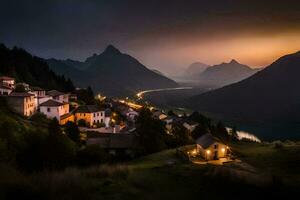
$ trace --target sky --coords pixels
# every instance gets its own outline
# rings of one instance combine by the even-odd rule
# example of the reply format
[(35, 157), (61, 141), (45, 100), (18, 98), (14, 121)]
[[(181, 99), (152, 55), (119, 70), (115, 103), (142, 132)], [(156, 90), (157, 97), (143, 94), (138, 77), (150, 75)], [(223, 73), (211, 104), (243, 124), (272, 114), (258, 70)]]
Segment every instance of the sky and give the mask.
[(0, 0), (0, 41), (10, 47), (15, 46), (21, 47), (38, 56), (45, 58), (51, 58), (83, 60), (94, 53), (101, 53), (107, 45), (112, 44), (123, 52), (132, 55), (148, 67), (157, 69), (167, 74), (173, 75), (179, 73), (194, 62), (203, 62), (211, 65), (229, 61), (235, 59), (252, 67), (264, 67), (276, 60), (280, 56), (300, 50), (300, 0), (294, 0), (93, 0), (28, 0), (24, 1), (10, 0)]

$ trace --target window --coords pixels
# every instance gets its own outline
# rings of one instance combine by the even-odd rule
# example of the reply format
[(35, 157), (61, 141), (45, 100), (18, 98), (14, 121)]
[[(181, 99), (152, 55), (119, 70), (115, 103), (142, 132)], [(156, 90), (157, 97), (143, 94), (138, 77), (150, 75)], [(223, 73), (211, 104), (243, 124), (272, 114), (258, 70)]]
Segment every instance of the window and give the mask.
[(94, 113), (93, 116), (96, 117), (96, 113)]
[(103, 119), (101, 119), (101, 123), (103, 123)]
[(103, 112), (101, 112), (101, 116), (103, 116)]
[(214, 146), (214, 149), (217, 149), (218, 147), (218, 145), (216, 143)]
[(85, 113), (82, 115), (85, 116)]
[(97, 113), (97, 116), (99, 116), (99, 113)]
[(50, 112), (50, 108), (48, 106), (47, 111), (48, 112)]

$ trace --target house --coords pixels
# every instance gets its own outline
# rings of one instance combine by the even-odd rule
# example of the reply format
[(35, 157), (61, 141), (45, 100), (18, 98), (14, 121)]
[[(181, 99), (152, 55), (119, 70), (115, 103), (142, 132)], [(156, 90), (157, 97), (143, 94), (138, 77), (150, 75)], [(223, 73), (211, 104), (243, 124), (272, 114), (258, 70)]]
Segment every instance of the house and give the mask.
[(218, 160), (218, 159), (227, 157), (229, 152), (228, 153), (229, 148), (217, 138), (212, 135), (208, 133), (200, 137), (196, 140), (196, 150), (197, 154), (204, 158), (206, 160)]
[(162, 120), (166, 119), (168, 116), (166, 114), (159, 110), (156, 111), (152, 114), (153, 118), (157, 119)]
[(13, 92), (8, 95), (9, 96), (5, 96), (7, 99), (7, 104), (16, 112), (25, 116), (30, 116), (35, 113), (37, 109), (37, 105), (35, 99), (34, 94), (32, 94), (24, 92)]
[(106, 110), (105, 108), (105, 121), (104, 119), (105, 126), (106, 128), (110, 127), (111, 117), (112, 113), (111, 109), (107, 108)]
[(30, 87), (31, 93), (35, 94), (35, 96), (37, 100), (37, 104), (39, 105), (51, 99), (54, 99), (50, 96), (46, 95), (46, 91), (43, 89), (39, 87), (32, 87), (31, 88)]
[(86, 143), (88, 145), (97, 145), (104, 149), (110, 154), (114, 156), (124, 155), (125, 156), (134, 156), (134, 151), (137, 145), (136, 137), (135, 134), (117, 133), (115, 134), (102, 134), (88, 135)]
[(46, 91), (43, 89), (39, 87), (31, 87), (30, 89), (32, 93), (35, 93), (38, 98), (41, 98), (46, 96)]
[[(62, 122), (63, 122), (67, 122), (66, 121), (64, 117), (66, 116), (63, 116), (69, 113), (69, 104), (67, 103), (62, 103), (52, 99), (49, 100), (41, 104), (40, 105), (40, 112), (46, 115), (48, 119), (49, 118), (51, 119), (56, 118), (60, 123), (60, 124), (64, 124)], [(72, 117), (70, 116), (67, 117), (70, 119), (72, 119)], [(63, 121), (61, 122), (61, 119)], [(74, 122), (74, 119), (73, 120)]]
[(68, 122), (75, 122), (75, 115), (71, 112), (69, 113), (67, 113), (61, 116), (60, 117), (59, 124), (62, 125), (66, 124)]
[(48, 96), (53, 97), (51, 98), (59, 102), (64, 103), (69, 103), (69, 94), (66, 94), (62, 92), (55, 90), (50, 90), (52, 91), (48, 91), (47, 94)]
[[(80, 120), (84, 120), (88, 126), (92, 127), (94, 125), (98, 123), (104, 123), (106, 122), (105, 117), (105, 112), (102, 108), (101, 110), (97, 105), (83, 105), (85, 106), (80, 106), (76, 109), (75, 113), (75, 117), (78, 124), (79, 119)], [(109, 124), (105, 124), (105, 126), (109, 127)]]
[(10, 87), (5, 85), (1, 85), (0, 83), (0, 95), (8, 95), (14, 90)]
[(199, 124), (200, 123), (189, 121), (187, 121), (183, 123), (183, 125), (191, 134)]
[(128, 120), (133, 121), (135, 121), (139, 115), (139, 113), (130, 108), (126, 114)]
[(69, 95), (69, 100), (76, 101), (77, 101), (78, 97), (77, 98), (77, 94), (72, 93), (70, 94)]
[(1, 76), (0, 79), (0, 85), (3, 85), (11, 88), (11, 89), (15, 88), (15, 79), (11, 77), (3, 76)]

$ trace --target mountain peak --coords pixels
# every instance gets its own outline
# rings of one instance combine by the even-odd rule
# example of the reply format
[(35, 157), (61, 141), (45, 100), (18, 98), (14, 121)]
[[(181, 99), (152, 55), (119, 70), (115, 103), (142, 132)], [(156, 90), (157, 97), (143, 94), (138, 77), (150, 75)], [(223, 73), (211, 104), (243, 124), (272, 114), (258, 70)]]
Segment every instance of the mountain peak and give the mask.
[(234, 59), (233, 58), (230, 62), (230, 64), (240, 64)]
[(108, 45), (105, 50), (104, 53), (115, 54), (120, 54), (121, 53), (117, 48), (112, 45)]

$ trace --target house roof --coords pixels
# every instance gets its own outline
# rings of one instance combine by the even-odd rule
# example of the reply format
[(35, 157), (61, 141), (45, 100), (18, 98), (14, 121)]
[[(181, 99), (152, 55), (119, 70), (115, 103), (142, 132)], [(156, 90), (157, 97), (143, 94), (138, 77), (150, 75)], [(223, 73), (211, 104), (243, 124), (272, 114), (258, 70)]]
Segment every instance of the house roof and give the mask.
[(196, 140), (196, 144), (200, 145), (201, 147), (205, 149), (208, 148), (208, 147), (216, 142), (220, 142), (220, 140), (209, 133), (207, 133), (203, 135)]
[(47, 92), (48, 95), (53, 97), (56, 96), (64, 95), (64, 93), (56, 90), (51, 90)]
[(13, 90), (12, 89), (12, 88), (8, 86), (1, 84), (0, 83), (0, 88), (5, 89)]
[(68, 118), (74, 114), (71, 112), (69, 113), (67, 113), (61, 116), (60, 117), (61, 120)]
[(76, 113), (92, 113), (101, 111), (104, 111), (100, 109), (99, 106), (95, 105), (82, 105), (84, 106), (79, 106), (76, 111)]
[(136, 143), (135, 142), (136, 136), (133, 134), (129, 134), (121, 133), (117, 134), (113, 133), (115, 134), (100, 134), (99, 137), (92, 137), (87, 139), (87, 143), (90, 144), (94, 144), (98, 145), (102, 148), (109, 149), (123, 149), (134, 148)]
[(14, 78), (6, 76), (0, 76), (0, 80), (14, 80)]
[(56, 101), (52, 99), (49, 100), (41, 104), (40, 105), (40, 106), (55, 107), (61, 106), (64, 105), (63, 103)]
[(36, 91), (43, 91), (45, 90), (39, 87), (33, 86), (29, 88), (31, 88), (31, 90)]
[(24, 92), (14, 92), (10, 93), (11, 94), (7, 96), (11, 97), (28, 97), (33, 96), (35, 95), (30, 93)]

